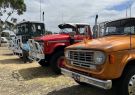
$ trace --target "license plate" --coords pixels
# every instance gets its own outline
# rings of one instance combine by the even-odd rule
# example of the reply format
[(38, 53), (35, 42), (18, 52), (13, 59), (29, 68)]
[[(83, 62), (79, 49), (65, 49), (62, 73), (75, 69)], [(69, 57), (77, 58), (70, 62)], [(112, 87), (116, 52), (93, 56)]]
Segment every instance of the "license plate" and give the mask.
[(80, 81), (80, 75), (73, 73), (72, 74), (72, 78), (76, 80), (76, 81)]

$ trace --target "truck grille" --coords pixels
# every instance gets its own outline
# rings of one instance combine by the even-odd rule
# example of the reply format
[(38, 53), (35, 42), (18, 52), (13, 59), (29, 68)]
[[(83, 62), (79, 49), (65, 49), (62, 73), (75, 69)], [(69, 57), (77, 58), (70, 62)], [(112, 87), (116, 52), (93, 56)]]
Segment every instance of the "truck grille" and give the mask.
[(39, 40), (36, 40), (36, 43), (37, 41), (40, 45), (43, 51), (44, 49), (44, 42)]
[(82, 67), (90, 68), (94, 63), (94, 52), (90, 51), (82, 50), (77, 51), (75, 50), (71, 50), (73, 51), (69, 51), (69, 58), (68, 58), (71, 64), (74, 65)]

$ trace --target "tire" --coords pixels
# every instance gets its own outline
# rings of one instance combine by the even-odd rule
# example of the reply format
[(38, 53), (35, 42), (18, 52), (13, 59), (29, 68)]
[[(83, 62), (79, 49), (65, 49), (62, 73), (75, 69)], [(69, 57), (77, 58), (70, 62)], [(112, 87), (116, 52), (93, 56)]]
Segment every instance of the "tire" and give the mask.
[[(131, 88), (135, 87), (135, 82), (132, 84), (130, 83), (133, 81), (135, 81), (135, 68), (133, 65), (133, 67), (129, 67), (123, 74), (118, 84), (117, 83), (117, 88), (119, 89), (116, 90), (117, 92), (116, 91), (117, 95), (133, 95), (135, 94), (130, 94), (131, 91), (129, 91), (129, 88)], [(132, 92), (135, 93), (135, 91)]]
[(28, 51), (23, 50), (23, 54), (22, 59), (24, 62), (25, 63), (29, 62), (28, 53)]
[(61, 74), (60, 64), (59, 60), (64, 60), (64, 51), (59, 51), (55, 53), (52, 57), (50, 61), (50, 64), (53, 72), (55, 72), (57, 74)]
[(48, 61), (46, 61), (43, 59), (44, 60), (40, 60), (38, 63), (43, 67), (48, 67), (50, 65)]
[(22, 59), (24, 58), (19, 56), (20, 59)]

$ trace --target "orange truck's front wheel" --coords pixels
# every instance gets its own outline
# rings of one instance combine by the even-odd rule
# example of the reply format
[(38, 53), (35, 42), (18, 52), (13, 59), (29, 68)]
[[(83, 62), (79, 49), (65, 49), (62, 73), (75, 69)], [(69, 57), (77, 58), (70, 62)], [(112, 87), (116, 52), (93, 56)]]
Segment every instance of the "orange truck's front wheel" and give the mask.
[(126, 67), (127, 71), (126, 69), (123, 74), (118, 83), (116, 89), (117, 87), (116, 93), (118, 93), (118, 95), (135, 95), (135, 68), (133, 65), (131, 68), (131, 66), (127, 68)]

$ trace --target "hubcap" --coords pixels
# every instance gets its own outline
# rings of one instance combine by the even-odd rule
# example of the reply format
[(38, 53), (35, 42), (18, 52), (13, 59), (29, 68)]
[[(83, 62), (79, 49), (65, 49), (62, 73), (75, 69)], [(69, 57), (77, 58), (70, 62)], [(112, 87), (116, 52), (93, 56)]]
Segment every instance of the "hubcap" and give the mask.
[(58, 58), (57, 63), (57, 64), (59, 68), (63, 66), (64, 56), (62, 56)]
[(133, 75), (130, 80), (128, 86), (128, 91), (129, 95), (135, 95), (135, 75)]

